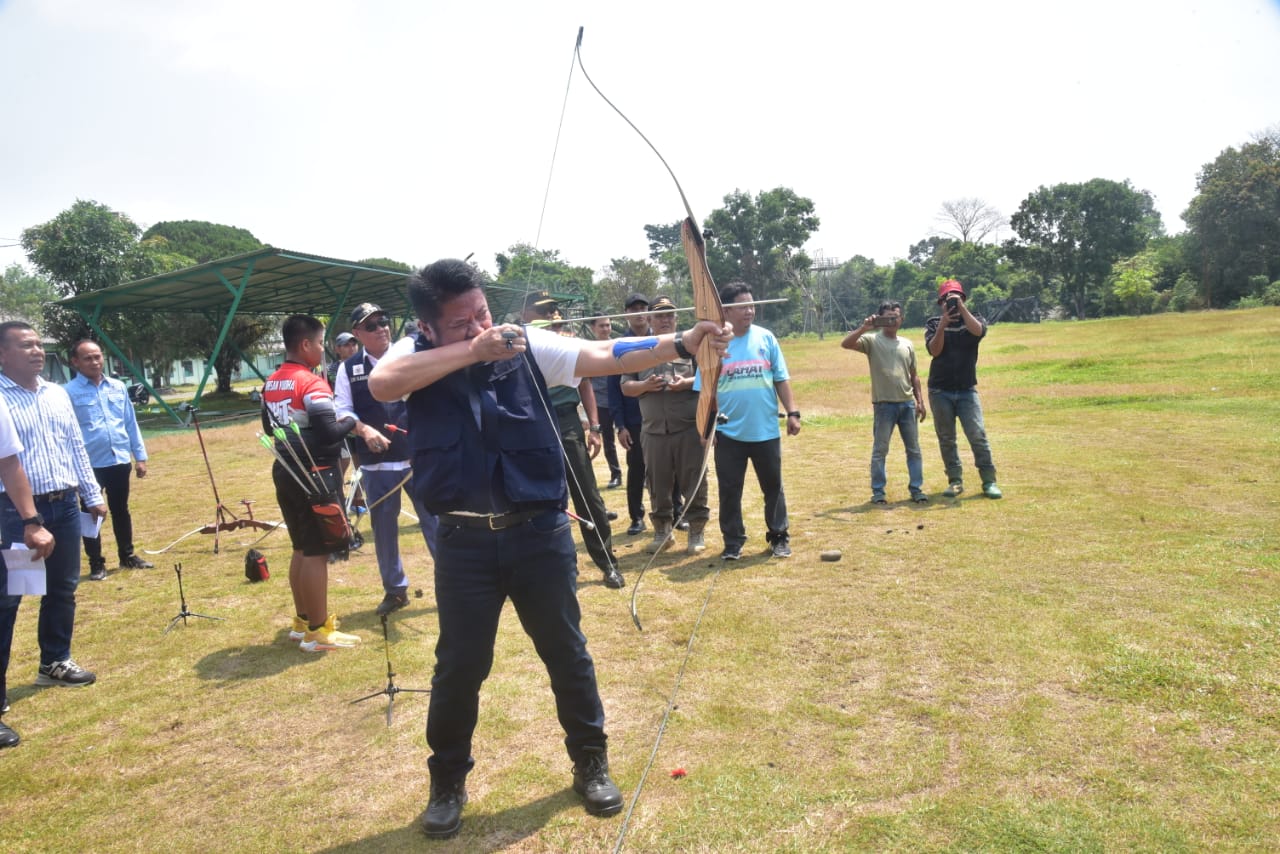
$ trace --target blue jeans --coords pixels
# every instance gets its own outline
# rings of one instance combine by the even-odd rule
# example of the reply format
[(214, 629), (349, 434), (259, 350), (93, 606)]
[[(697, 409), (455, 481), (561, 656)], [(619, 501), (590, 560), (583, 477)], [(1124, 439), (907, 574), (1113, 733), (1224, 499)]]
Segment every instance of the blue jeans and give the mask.
[(956, 424), (957, 417), (973, 453), (974, 463), (984, 484), (996, 482), (996, 470), (985, 430), (980, 399), (976, 388), (959, 391), (952, 391), (930, 388), (929, 395), (939, 447), (949, 483), (962, 482), (963, 474), (957, 441)]
[[(46, 592), (40, 601), (37, 632), (41, 664), (45, 665), (70, 658), (81, 558), (80, 512), (75, 491), (71, 490), (59, 501), (37, 500), (35, 509), (45, 518), (45, 526), (55, 538), (55, 550), (45, 559), (46, 577)], [(9, 661), (17, 613), (22, 597), (7, 595), (7, 569), (0, 581), (0, 696), (4, 695), (7, 685), (5, 677)], [(6, 493), (0, 493), (0, 540), (3, 548), (23, 541), (23, 527), (20, 514)]]
[(911, 400), (899, 403), (887, 402), (874, 403), (873, 446), (870, 468), (872, 497), (883, 497), (887, 481), (886, 459), (893, 430), (897, 427), (905, 447), (909, 478), (909, 489), (913, 496), (921, 493), (923, 488), (923, 473), (922, 456), (919, 444), (915, 402)]
[(747, 539), (741, 503), (748, 460), (752, 465), (763, 495), (767, 542), (771, 545), (788, 539), (789, 520), (781, 474), (781, 440), (775, 439), (758, 442), (742, 442), (717, 433), (715, 439), (714, 456), (719, 496), (719, 524), (725, 546), (743, 547)]
[(500, 614), (508, 597), (548, 672), (569, 756), (576, 764), (584, 754), (583, 747), (605, 747), (604, 716), (593, 665), (580, 624), (575, 546), (566, 514), (552, 509), (526, 523), (499, 531), (455, 526), (440, 521), (436, 551), (435, 585), (439, 630), (426, 733), (432, 753), (427, 763), (433, 782), (446, 784), (462, 780), (474, 765), (470, 747), (477, 720), (480, 687), (490, 672)]
[(409, 472), (407, 468), (403, 470), (364, 470), (361, 477), (367, 505), (376, 505), (370, 512), (370, 520), (373, 531), (376, 557), (385, 592), (403, 592), (409, 584), (400, 556), (399, 539), (399, 520), (402, 504), (402, 493), (408, 493), (428, 548), (434, 559), (437, 530), (436, 517), (431, 514), (414, 499), (409, 482), (391, 492)]

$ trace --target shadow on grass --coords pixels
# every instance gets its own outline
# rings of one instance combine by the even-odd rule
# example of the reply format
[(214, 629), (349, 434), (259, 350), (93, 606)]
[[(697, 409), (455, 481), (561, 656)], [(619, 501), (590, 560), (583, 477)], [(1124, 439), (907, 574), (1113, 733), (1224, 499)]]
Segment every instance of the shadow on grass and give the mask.
[(553, 815), (570, 809), (581, 808), (581, 799), (567, 788), (532, 802), (491, 813), (478, 812), (474, 800), (464, 808), (462, 825), (458, 835), (447, 841), (428, 841), (421, 828), (422, 813), (411, 823), (375, 835), (322, 850), (323, 854), (365, 854), (382, 851), (395, 852), (424, 849), (426, 845), (431, 845), (431, 850), (449, 850), (494, 852), (508, 849), (533, 836), (547, 824)]
[(297, 642), (288, 638), (288, 629), (280, 629), (272, 643), (227, 648), (210, 653), (199, 660), (193, 668), (200, 679), (221, 682), (228, 682), (249, 679), (256, 679), (277, 675), (289, 668), (323, 659), (323, 655), (303, 653), (297, 647)]

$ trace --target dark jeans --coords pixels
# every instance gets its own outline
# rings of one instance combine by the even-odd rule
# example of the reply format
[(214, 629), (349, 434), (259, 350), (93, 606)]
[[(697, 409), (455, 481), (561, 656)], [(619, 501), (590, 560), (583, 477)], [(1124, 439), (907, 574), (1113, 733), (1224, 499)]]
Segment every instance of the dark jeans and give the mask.
[[(45, 518), (45, 526), (55, 538), (55, 550), (45, 559), (46, 577), (46, 592), (40, 601), (37, 632), (41, 664), (45, 665), (70, 658), (81, 557), (80, 513), (75, 491), (70, 491), (59, 501), (37, 500), (35, 509)], [(0, 582), (0, 696), (4, 696), (7, 686), (6, 677), (17, 613), (22, 597), (8, 595), (6, 569)], [(0, 493), (0, 547), (7, 549), (11, 544), (23, 542), (24, 532), (20, 514), (6, 493)]]
[(594, 563), (605, 573), (616, 564), (610, 526), (605, 505), (597, 485), (594, 471), (586, 448), (584, 433), (576, 405), (572, 407), (557, 407), (556, 412), (568, 470), (566, 477), (575, 513), (584, 520), (590, 520), (595, 526), (594, 531), (580, 522), (580, 531), (584, 544)]
[(434, 783), (451, 783), (463, 779), (475, 763), (470, 749), (478, 714), (479, 689), (491, 670), (500, 614), (508, 597), (548, 672), (568, 755), (576, 763), (583, 755), (583, 747), (605, 747), (604, 714), (598, 691), (594, 667), (580, 625), (575, 548), (567, 516), (553, 509), (521, 525), (495, 532), (478, 528), (455, 527), (441, 520), (438, 531), (435, 589), (439, 628), (426, 734), (432, 753), (427, 763)]
[(719, 496), (719, 522), (724, 545), (741, 547), (747, 540), (741, 505), (747, 462), (751, 462), (764, 497), (764, 511), (767, 528), (766, 540), (771, 544), (788, 537), (788, 521), (786, 504), (781, 477), (781, 441), (777, 439), (760, 442), (742, 442), (717, 434), (714, 452)]
[(627, 449), (626, 460), (627, 469), (626, 486), (629, 516), (633, 522), (645, 517), (644, 497), (646, 486), (646, 470), (641, 441), (641, 424), (626, 425), (632, 441), (631, 447)]
[[(132, 463), (123, 463), (111, 466), (93, 469), (94, 475), (106, 498), (112, 529), (115, 537), (118, 557), (122, 563), (134, 553), (132, 520), (128, 507), (130, 479), (133, 469)], [(103, 561), (100, 536), (95, 538), (83, 537), (84, 552), (92, 565)]]
[(933, 410), (935, 430), (949, 483), (954, 483), (963, 481), (963, 469), (960, 457), (956, 433), (956, 420), (960, 422), (973, 454), (974, 463), (984, 484), (996, 482), (996, 469), (985, 428), (981, 402), (976, 387), (961, 391), (951, 391), (929, 388), (930, 405)]
[(611, 480), (619, 480), (622, 474), (617, 453), (615, 430), (611, 411), (607, 407), (599, 408), (598, 414), (604, 455), (610, 472)]

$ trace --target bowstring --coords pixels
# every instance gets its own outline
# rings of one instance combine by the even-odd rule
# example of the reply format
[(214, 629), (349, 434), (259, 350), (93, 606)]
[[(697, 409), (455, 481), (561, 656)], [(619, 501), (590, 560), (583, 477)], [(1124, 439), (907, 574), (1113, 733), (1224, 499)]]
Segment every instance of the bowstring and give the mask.
[[(524, 302), (527, 302), (533, 283), (533, 256), (538, 250), (553, 178), (556, 160), (568, 104), (574, 68), (574, 58), (571, 59), (562, 107), (551, 157), (538, 226), (529, 261), (529, 274), (526, 279)], [(569, 455), (559, 428), (559, 418), (550, 410), (549, 391), (544, 392), (537, 381), (532, 369), (528, 348), (520, 356), (538, 394), (538, 399), (548, 419), (555, 428), (554, 432), (565, 463), (566, 480), (572, 480), (578, 494), (586, 500), (587, 495), (570, 462)], [(616, 563), (600, 529), (608, 521), (607, 516), (604, 520), (589, 519), (591, 526), (587, 529), (597, 540), (602, 552), (609, 556), (612, 565), (616, 568)], [(521, 324), (526, 330), (526, 341), (528, 325), (521, 318)], [(600, 404), (597, 400), (597, 421)], [(580, 46), (581, 30), (577, 41)], [(577, 57), (577, 45), (573, 56)], [(586, 514), (591, 515), (589, 505)]]

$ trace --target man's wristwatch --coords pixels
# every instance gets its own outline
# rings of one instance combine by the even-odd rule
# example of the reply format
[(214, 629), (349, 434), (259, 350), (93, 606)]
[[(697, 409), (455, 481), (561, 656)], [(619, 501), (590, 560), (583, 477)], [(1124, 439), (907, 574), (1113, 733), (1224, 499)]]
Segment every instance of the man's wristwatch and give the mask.
[(683, 359), (692, 359), (693, 355), (685, 346), (683, 342), (683, 330), (676, 332), (673, 341), (676, 352), (679, 357)]
[(24, 526), (34, 526), (43, 527), (46, 521), (38, 511), (34, 516), (27, 518), (21, 520)]
[(598, 424), (593, 424), (589, 426), (589, 431), (593, 433), (601, 433), (603, 428)]
[(801, 420), (801, 412), (797, 410), (795, 411), (786, 412), (788, 417), (794, 417)]

